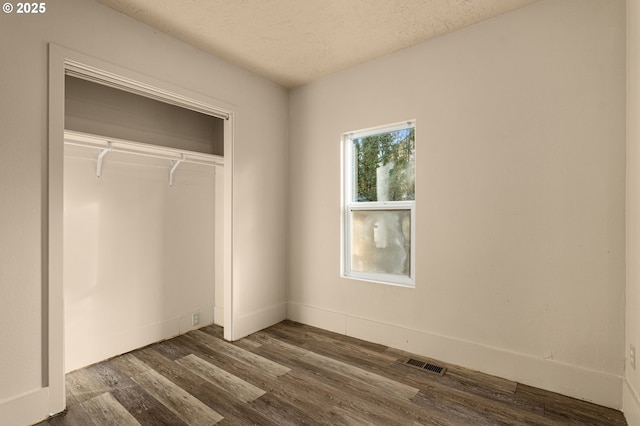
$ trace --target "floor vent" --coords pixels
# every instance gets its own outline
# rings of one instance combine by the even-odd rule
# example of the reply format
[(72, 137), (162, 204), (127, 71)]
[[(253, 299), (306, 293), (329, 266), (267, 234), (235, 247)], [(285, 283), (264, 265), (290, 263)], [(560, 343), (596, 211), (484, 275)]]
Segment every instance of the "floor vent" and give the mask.
[(424, 362), (411, 358), (405, 362), (405, 364), (424, 370), (437, 374), (441, 376), (445, 374), (447, 368), (429, 363)]

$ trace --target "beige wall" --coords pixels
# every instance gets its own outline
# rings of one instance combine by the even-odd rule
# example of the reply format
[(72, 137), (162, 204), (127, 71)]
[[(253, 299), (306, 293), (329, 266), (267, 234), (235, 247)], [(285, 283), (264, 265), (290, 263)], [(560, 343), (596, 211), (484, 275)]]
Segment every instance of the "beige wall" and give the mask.
[[(223, 218), (215, 215), (216, 204), (223, 202), (222, 193), (216, 191), (216, 179), (224, 174), (222, 168), (184, 163), (175, 172), (173, 187), (168, 184), (169, 161), (129, 154), (111, 153), (105, 157), (102, 177), (96, 179), (96, 149), (66, 146), (64, 165), (64, 243), (63, 262), (64, 290), (65, 368), (68, 372), (211, 323), (214, 318), (214, 285), (222, 287), (222, 281), (216, 281), (216, 268), (222, 267), (220, 257), (216, 258), (215, 239), (223, 237), (215, 232), (215, 221)], [(198, 311), (200, 322), (197, 327), (192, 327), (192, 315)]]
[[(621, 407), (624, 338), (625, 126), (625, 3), (621, 1), (547, 0), (346, 71), (293, 91), (290, 97), (289, 188), (289, 317), (298, 320), (614, 407)], [(341, 133), (416, 118), (417, 175), (416, 188), (416, 288), (410, 289), (340, 278), (340, 141)]]
[[(43, 359), (46, 323), (43, 319), (44, 277), (43, 244), (45, 240), (47, 171), (47, 43), (54, 43), (187, 90), (234, 105), (235, 110), (234, 185), (234, 222), (238, 225), (235, 233), (234, 258), (235, 281), (239, 289), (235, 302), (235, 313), (247, 323), (263, 315), (265, 306), (284, 313), (286, 272), (284, 260), (286, 255), (285, 222), (287, 92), (276, 85), (214, 58), (92, 1), (66, 0), (47, 3), (47, 12), (41, 16), (24, 16), (0, 14), (0, 79), (0, 195), (3, 201), (0, 216), (0, 339), (0, 424), (21, 424), (46, 415), (48, 404), (42, 391), (46, 365)], [(39, 398), (23, 410), (25, 397), (34, 394)]]
[(629, 354), (630, 346), (636, 347), (636, 367), (632, 367), (628, 356), (625, 366), (624, 401), (623, 410), (630, 425), (640, 424), (640, 369), (638, 348), (640, 344), (640, 327), (638, 327), (640, 303), (640, 183), (640, 122), (638, 118), (640, 110), (640, 4), (637, 0), (628, 0), (627, 5), (627, 155), (626, 161), (627, 170), (627, 189), (626, 222), (627, 226), (626, 241), (627, 256), (626, 273), (626, 336), (625, 354)]

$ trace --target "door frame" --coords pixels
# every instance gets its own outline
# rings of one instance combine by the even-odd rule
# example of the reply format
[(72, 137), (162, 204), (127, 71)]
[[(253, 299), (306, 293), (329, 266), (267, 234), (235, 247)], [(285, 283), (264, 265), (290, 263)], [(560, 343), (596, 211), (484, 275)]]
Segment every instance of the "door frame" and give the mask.
[(43, 358), (43, 386), (48, 388), (50, 413), (58, 413), (65, 409), (64, 327), (63, 278), (63, 184), (64, 160), (65, 75), (69, 73), (172, 104), (224, 118), (224, 153), (223, 262), (223, 311), (224, 339), (234, 340), (233, 291), (233, 201), (233, 161), (235, 126), (239, 111), (236, 106), (150, 77), (133, 71), (54, 44), (49, 45), (48, 157), (44, 165), (47, 181), (43, 207), (47, 213), (43, 225)]

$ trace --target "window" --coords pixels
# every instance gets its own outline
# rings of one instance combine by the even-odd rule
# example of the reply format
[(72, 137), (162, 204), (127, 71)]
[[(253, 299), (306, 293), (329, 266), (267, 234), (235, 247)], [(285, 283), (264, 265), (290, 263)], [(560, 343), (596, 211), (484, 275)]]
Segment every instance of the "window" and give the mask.
[(344, 199), (343, 238), (343, 275), (347, 277), (392, 284), (414, 286), (415, 174), (415, 122), (406, 122), (398, 125), (348, 133), (343, 136)]

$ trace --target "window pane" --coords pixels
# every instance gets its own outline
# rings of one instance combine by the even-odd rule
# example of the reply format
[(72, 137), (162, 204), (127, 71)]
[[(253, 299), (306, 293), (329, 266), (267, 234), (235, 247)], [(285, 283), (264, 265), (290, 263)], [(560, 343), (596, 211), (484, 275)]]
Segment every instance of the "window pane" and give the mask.
[(406, 201), (415, 199), (415, 131), (413, 127), (405, 129), (352, 139), (353, 149), (353, 156), (354, 188), (353, 201), (359, 202), (370, 201)]
[(356, 210), (351, 212), (351, 270), (356, 272), (375, 273), (409, 276), (411, 268), (410, 262), (411, 258), (411, 210)]

